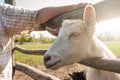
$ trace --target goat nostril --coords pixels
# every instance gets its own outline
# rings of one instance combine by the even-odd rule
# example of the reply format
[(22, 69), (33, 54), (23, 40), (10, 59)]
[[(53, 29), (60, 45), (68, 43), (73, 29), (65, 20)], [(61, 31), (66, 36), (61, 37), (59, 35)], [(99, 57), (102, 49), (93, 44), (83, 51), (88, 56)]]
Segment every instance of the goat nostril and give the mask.
[(52, 58), (49, 56), (44, 56), (44, 61), (46, 62), (50, 60)]

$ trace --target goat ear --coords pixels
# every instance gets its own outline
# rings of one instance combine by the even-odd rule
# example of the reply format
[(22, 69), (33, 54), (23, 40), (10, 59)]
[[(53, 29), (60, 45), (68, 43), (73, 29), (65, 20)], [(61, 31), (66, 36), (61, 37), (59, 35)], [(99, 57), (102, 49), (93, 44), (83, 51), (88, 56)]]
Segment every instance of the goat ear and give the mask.
[(54, 29), (47, 27), (45, 27), (48, 32), (55, 36), (58, 36), (58, 33), (59, 29)]
[(96, 18), (95, 11), (92, 5), (87, 5), (84, 11), (83, 19), (85, 22), (87, 28), (91, 30), (92, 29), (94, 29), (96, 22)]

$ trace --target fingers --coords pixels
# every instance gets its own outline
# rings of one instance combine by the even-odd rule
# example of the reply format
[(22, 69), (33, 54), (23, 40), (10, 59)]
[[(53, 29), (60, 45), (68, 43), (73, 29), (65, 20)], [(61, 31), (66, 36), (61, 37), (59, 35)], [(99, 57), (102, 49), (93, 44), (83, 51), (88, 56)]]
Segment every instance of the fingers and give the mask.
[(89, 4), (87, 3), (80, 3), (79, 5), (80, 7), (84, 7)]
[(80, 3), (76, 5), (73, 5), (73, 10), (78, 9), (84, 8), (86, 5), (90, 4), (91, 6), (91, 3)]

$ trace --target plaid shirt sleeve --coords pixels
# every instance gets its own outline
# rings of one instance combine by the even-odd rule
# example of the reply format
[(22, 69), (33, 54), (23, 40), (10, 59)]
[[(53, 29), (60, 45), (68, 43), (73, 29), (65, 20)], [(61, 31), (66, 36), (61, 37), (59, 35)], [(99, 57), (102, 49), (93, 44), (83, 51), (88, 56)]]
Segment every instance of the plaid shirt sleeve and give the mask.
[(40, 25), (35, 23), (37, 12), (38, 11), (34, 11), (29, 9), (18, 8), (7, 4), (3, 4), (2, 15), (2, 22), (3, 24), (2, 25), (4, 29), (4, 33), (10, 36), (14, 35), (15, 34), (19, 34), (23, 31), (27, 30), (31, 31), (34, 29), (32, 28), (39, 27), (39, 26)]

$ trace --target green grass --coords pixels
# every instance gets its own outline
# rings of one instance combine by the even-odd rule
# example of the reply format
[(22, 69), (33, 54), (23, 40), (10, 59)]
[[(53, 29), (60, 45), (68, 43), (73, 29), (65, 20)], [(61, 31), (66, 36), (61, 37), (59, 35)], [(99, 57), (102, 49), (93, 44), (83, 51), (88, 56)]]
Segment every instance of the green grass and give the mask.
[[(43, 64), (43, 56), (37, 55), (29, 55), (23, 54), (17, 51), (15, 51), (15, 60), (17, 61), (31, 65)], [(113, 53), (115, 53), (116, 56), (120, 58), (120, 41), (107, 41), (105, 42), (104, 42)], [(49, 48), (51, 44), (26, 44), (22, 45), (18, 45), (26, 49), (48, 49)]]
[[(20, 62), (31, 65), (42, 64), (43, 64), (43, 56), (37, 55), (29, 55), (23, 54), (17, 51), (15, 51), (15, 60), (18, 62)], [(25, 44), (21, 45), (18, 45), (26, 49), (48, 49), (50, 46), (50, 44)]]
[(108, 47), (116, 56), (120, 58), (120, 41), (106, 41), (105, 43)]

